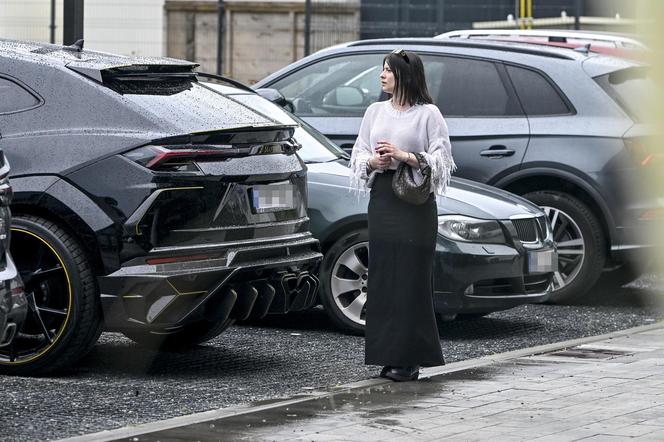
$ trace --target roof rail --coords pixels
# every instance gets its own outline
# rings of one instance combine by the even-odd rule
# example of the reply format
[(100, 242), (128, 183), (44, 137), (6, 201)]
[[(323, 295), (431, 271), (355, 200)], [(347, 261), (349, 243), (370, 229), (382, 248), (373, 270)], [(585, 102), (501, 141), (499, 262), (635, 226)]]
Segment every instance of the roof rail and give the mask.
[(465, 41), (453, 40), (435, 39), (431, 38), (427, 39), (409, 38), (385, 38), (381, 39), (361, 40), (353, 42), (347, 44), (347, 47), (370, 46), (378, 45), (403, 44), (431, 46), (465, 47), (469, 48), (492, 49), (517, 53), (521, 53), (546, 57), (569, 60), (575, 60), (573, 56), (564, 54), (560, 51), (548, 50), (543, 50), (538, 48), (525, 46), (518, 43), (506, 43), (463, 40)]

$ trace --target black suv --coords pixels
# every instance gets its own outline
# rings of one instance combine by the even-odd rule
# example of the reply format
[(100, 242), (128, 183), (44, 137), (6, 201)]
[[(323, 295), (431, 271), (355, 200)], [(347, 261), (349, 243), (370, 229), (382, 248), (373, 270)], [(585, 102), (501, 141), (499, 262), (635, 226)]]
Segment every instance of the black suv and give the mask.
[(637, 62), (568, 49), (550, 48), (519, 43), (418, 38), (369, 40), (346, 43), (323, 50), (290, 65), (258, 82), (254, 87), (276, 89), (283, 94), (296, 114), (347, 150), (352, 149), (366, 107), (380, 98), (379, 76), (384, 55), (397, 47), (416, 52), (423, 58), (430, 92), (448, 122), (455, 159), (458, 165), (457, 176), (490, 184), (524, 196), (542, 207), (550, 218), (559, 255), (559, 267), (551, 300), (562, 301), (583, 294), (595, 284), (603, 270), (617, 269), (604, 275), (602, 282), (619, 284), (635, 278), (634, 263), (642, 256), (639, 252), (653, 242), (639, 236), (661, 207), (654, 195), (639, 188), (640, 177), (654, 171), (655, 157), (644, 142), (648, 132), (643, 122), (642, 100), (649, 86), (648, 68)]
[(73, 362), (93, 346), (104, 325), (146, 345), (184, 347), (212, 339), (234, 320), (308, 308), (315, 302), (318, 279), (314, 276), (321, 259), (318, 241), (309, 233), (306, 209), (306, 167), (295, 153), (299, 146), (292, 137), (295, 126), (283, 125), (198, 83), (192, 63), (170, 59), (125, 57), (82, 50), (81, 45), (67, 47), (0, 40), (0, 145), (12, 164), (14, 195), (11, 251), (35, 306), (10, 349), (0, 349), (0, 372), (26, 374), (56, 369)]

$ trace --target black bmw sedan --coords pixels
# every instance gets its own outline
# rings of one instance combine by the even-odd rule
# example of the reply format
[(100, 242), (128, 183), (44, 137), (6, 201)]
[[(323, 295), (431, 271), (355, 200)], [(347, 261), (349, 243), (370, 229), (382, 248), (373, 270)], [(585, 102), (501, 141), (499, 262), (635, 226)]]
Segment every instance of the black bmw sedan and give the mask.
[[(439, 317), (451, 319), (458, 315), (482, 315), (531, 302), (545, 302), (551, 293), (553, 276), (557, 266), (557, 257), (550, 224), (544, 212), (524, 198), (490, 186), (454, 177), (446, 196), (438, 199), (438, 229), (434, 275), (434, 306)], [(365, 304), (369, 286), (367, 213), (368, 197), (358, 197), (349, 191), (349, 174), (347, 154), (312, 127), (240, 84), (231, 84), (217, 77), (206, 75), (204, 84), (283, 123), (298, 123), (302, 126), (296, 130), (295, 137), (303, 147), (298, 153), (308, 165), (309, 214), (312, 233), (320, 240), (324, 254), (320, 275), (321, 287), (319, 298), (329, 316), (340, 328), (355, 333), (364, 332)], [(270, 97), (278, 102), (280, 97)]]

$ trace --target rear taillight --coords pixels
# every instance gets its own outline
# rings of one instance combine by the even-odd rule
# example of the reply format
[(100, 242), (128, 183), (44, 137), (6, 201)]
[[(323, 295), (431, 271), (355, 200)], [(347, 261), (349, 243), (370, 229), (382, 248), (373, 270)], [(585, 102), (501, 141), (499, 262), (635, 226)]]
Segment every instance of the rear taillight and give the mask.
[(199, 170), (194, 163), (197, 161), (209, 161), (223, 159), (225, 158), (219, 150), (211, 149), (199, 149), (166, 147), (149, 145), (134, 150), (125, 154), (126, 157), (147, 168), (159, 171), (184, 172), (195, 172)]
[(255, 144), (233, 145), (149, 145), (140, 147), (124, 154), (124, 156), (147, 168), (158, 171), (179, 172), (198, 172), (197, 162), (216, 161), (223, 161), (230, 158), (244, 157), (255, 155), (278, 154), (291, 154), (297, 151), (301, 146), (293, 139), (283, 141)]
[(628, 138), (624, 139), (625, 146), (638, 166), (643, 167), (651, 167), (655, 165), (661, 165), (661, 162), (664, 157), (664, 153), (661, 149), (657, 149), (654, 140), (644, 137), (640, 137), (636, 138)]

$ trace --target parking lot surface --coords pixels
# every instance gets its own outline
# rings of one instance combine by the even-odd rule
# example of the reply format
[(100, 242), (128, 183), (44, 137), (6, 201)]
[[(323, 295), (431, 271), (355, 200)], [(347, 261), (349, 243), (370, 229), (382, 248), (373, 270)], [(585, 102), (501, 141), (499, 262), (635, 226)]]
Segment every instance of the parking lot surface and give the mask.
[[(3, 440), (41, 440), (62, 438), (255, 401), (273, 400), (320, 388), (369, 378), (377, 373), (379, 367), (364, 367), (363, 362), (363, 338), (341, 334), (333, 328), (322, 311), (315, 310), (302, 314), (271, 318), (259, 323), (235, 326), (208, 344), (182, 353), (160, 353), (144, 349), (118, 334), (104, 334), (93, 351), (72, 370), (41, 378), (4, 377), (0, 379), (5, 394), (0, 406), (0, 426)], [(439, 329), (444, 353), (449, 363), (569, 339), (596, 335), (654, 322), (664, 317), (658, 294), (662, 286), (660, 278), (652, 277), (611, 293), (601, 293), (578, 306), (528, 305), (482, 318), (441, 323)]]
[(437, 441), (449, 439), (467, 441), (535, 441), (539, 442), (629, 440), (658, 442), (664, 439), (664, 375), (661, 370), (664, 353), (664, 321), (596, 337), (585, 338), (460, 362), (437, 368), (437, 374), (424, 369), (425, 377), (418, 382), (394, 383), (384, 379), (375, 379), (309, 397), (245, 410), (219, 411), (220, 416), (210, 419), (212, 413), (203, 413), (142, 426), (76, 438), (70, 442), (123, 440), (137, 442), (189, 440), (264, 441)]

